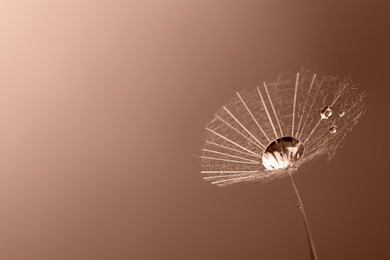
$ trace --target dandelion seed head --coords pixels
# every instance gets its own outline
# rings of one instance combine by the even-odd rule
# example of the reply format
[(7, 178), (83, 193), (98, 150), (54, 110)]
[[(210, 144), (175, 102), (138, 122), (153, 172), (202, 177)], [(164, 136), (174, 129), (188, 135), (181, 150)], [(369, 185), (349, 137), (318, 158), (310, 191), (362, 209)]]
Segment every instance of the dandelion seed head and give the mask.
[(319, 75), (308, 69), (303, 68), (297, 73), (283, 73), (273, 82), (265, 82), (256, 88), (236, 93), (232, 99), (215, 113), (214, 118), (206, 125), (201, 160), (201, 166), (204, 179), (218, 185), (226, 185), (240, 182), (255, 181), (267, 182), (275, 178), (285, 177), (289, 169), (297, 169), (304, 163), (321, 157), (331, 159), (347, 134), (354, 126), (365, 111), (364, 94), (358, 91), (355, 84), (347, 77)]

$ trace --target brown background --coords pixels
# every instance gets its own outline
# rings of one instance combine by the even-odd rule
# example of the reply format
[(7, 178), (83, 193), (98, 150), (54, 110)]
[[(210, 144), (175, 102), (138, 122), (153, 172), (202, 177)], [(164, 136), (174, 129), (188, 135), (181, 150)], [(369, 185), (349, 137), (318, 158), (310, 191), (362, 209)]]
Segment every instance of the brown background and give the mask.
[(309, 259), (303, 226), (296, 208), (295, 198), (287, 178), (266, 184), (246, 184), (221, 189), (201, 181), (199, 162), (194, 155), (199, 153), (203, 128), (214, 112), (238, 90), (255, 86), (264, 80), (273, 80), (280, 71), (296, 70), (306, 62), (326, 73), (350, 74), (368, 93), (368, 109), (366, 115), (347, 138), (344, 146), (330, 163), (320, 161), (302, 167), (295, 178), (304, 200), (320, 259), (389, 259), (390, 224), (389, 119), (389, 95), (390, 27), (387, 1), (248, 1), (25, 1), (5, 0), (0, 5), (0, 233), (0, 259), (233, 259)]

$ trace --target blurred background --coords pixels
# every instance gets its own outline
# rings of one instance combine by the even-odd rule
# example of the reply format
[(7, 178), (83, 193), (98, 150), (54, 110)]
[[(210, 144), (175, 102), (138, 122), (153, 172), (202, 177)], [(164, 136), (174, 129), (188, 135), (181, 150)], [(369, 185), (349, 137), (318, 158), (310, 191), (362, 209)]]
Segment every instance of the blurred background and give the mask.
[(302, 167), (295, 178), (305, 205), (320, 259), (390, 259), (388, 245), (390, 238), (390, 178), (388, 165), (389, 147), (389, 98), (390, 22), (387, 1), (168, 1), (97, 1), (2, 0), (0, 8), (0, 259), (14, 260), (25, 259), (171, 259), (309, 259), (304, 227), (296, 207), (296, 199), (288, 179), (277, 180), (267, 184), (251, 183), (222, 188), (210, 185), (201, 179), (199, 161), (194, 155), (200, 154), (202, 130), (215, 111), (239, 90), (256, 86), (264, 80), (271, 81), (282, 71), (296, 71), (305, 63), (327, 74), (349, 75), (368, 93), (366, 114), (331, 162), (318, 161)]

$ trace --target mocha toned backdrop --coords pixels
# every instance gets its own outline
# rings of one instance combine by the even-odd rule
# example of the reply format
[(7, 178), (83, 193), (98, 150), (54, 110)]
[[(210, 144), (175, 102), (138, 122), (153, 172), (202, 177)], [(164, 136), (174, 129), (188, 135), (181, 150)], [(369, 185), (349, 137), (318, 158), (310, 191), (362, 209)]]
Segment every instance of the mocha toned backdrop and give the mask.
[(40, 0), (32, 1), (4, 0), (0, 5), (0, 259), (9, 260), (35, 259), (39, 260), (162, 259), (172, 260), (257, 259), (309, 259), (303, 224), (296, 208), (295, 196), (287, 178), (266, 184), (250, 183), (221, 188), (202, 182), (198, 158), (204, 127), (215, 111), (239, 90), (254, 87), (264, 80), (273, 81), (281, 71), (296, 71), (305, 63), (327, 74), (348, 74), (368, 93), (367, 112), (331, 162), (318, 161), (302, 167), (296, 175), (296, 182), (305, 204), (320, 259), (390, 259), (390, 192), (389, 147), (390, 43), (389, 8), (384, 1), (260, 1), (58, 1)]

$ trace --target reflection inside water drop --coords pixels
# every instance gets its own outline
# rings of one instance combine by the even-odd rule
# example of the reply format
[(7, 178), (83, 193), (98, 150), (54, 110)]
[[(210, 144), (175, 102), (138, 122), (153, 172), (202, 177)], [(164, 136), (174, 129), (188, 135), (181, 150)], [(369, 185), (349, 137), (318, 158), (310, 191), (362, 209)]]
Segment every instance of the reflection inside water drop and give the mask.
[(335, 134), (337, 131), (337, 127), (334, 125), (330, 127), (329, 131), (331, 134)]
[(285, 136), (287, 137), (282, 137), (275, 140), (268, 145), (263, 154), (262, 161), (264, 167), (268, 170), (279, 170), (283, 169), (290, 168), (296, 169), (295, 164), (303, 154), (304, 149), (303, 145), (300, 141), (295, 138), (290, 136)]
[(321, 119), (327, 119), (331, 117), (333, 112), (332, 113), (332, 108), (330, 106), (326, 106), (322, 108), (321, 111)]

